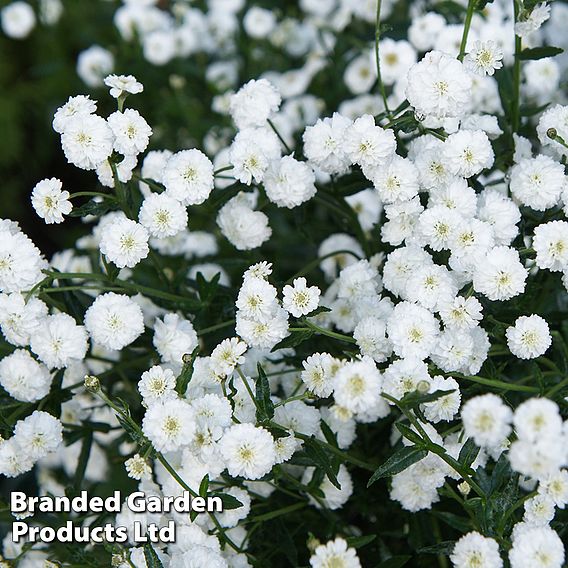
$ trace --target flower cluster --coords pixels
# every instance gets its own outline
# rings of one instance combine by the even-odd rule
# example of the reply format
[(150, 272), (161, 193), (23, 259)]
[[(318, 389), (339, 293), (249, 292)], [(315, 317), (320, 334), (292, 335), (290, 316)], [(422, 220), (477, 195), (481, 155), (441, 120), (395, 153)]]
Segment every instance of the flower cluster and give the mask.
[[(205, 62), (196, 74), (211, 87), (208, 126), (202, 141), (165, 149), (161, 141), (169, 125), (156, 124), (128, 103), (144, 100), (157, 86), (130, 75), (116, 75), (113, 53), (97, 45), (79, 54), (77, 72), (88, 87), (108, 87), (108, 97), (72, 96), (54, 114), (53, 125), (68, 163), (82, 171), (92, 189), (74, 192), (55, 177), (42, 180), (31, 190), (31, 205), (47, 225), (80, 216), (84, 222), (75, 245), (48, 260), (13, 220), (0, 220), (0, 386), (10, 411), (0, 427), (0, 473), (13, 478), (35, 468), (40, 492), (57, 495), (78, 484), (94, 488), (115, 474), (127, 487), (160, 496), (224, 495), (225, 511), (212, 515), (136, 514), (123, 507), (116, 524), (176, 522), (177, 542), (156, 546), (154, 564), (172, 568), (307, 565), (318, 568), (403, 565), (410, 550), (417, 565), (429, 566), (432, 552), (459, 568), (511, 566), (561, 568), (565, 559), (561, 533), (568, 496), (567, 326), (568, 254), (568, 100), (558, 88), (566, 62), (554, 45), (565, 45), (566, 5), (504, 2), (456, 4), (457, 15), (444, 5), (411, 4), (404, 33), (382, 38), (382, 21), (397, 22), (395, 1), (300, 0), (301, 18), (236, 0), (209, 0), (206, 11), (182, 1), (167, 9), (152, 0), (123, 2), (113, 19), (123, 41), (140, 46), (144, 60), (160, 69), (192, 59)], [(130, 542), (128, 547), (90, 547), (94, 558), (110, 559), (114, 566), (149, 566), (149, 549)], [(244, 58), (253, 69), (259, 54), (279, 53), (286, 68), (251, 74), (238, 58), (244, 37), (253, 46)], [(16, 1), (1, 12), (6, 35), (24, 37), (26, 10)], [(168, 82), (182, 94), (185, 78), (173, 73)], [(5, 543), (4, 556), (11, 560), (24, 551)], [(110, 102), (118, 109), (110, 114), (96, 112)], [(366, 30), (375, 41), (357, 39), (357, 30)], [(49, 554), (32, 549), (32, 561)]]

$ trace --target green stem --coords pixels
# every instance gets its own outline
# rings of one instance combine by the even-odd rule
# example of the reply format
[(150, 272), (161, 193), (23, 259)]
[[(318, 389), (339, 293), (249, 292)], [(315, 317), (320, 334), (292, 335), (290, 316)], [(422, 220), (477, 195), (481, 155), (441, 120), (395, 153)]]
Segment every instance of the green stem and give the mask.
[(540, 392), (540, 388), (513, 383), (509, 383), (502, 381), (490, 379), (484, 377), (463, 375), (458, 373), (452, 373), (457, 378), (462, 379), (492, 387), (502, 390), (522, 392), (527, 392), (536, 393)]
[(289, 146), (279, 132), (273, 123), (269, 118), (267, 122), (285, 148), (288, 154), (291, 154), (292, 152), (291, 148)]
[(112, 195), (100, 192), (88, 191), (82, 191), (80, 192), (72, 193), (69, 198), (69, 199), (73, 199), (77, 197), (100, 197), (106, 199), (114, 199), (116, 198)]
[(232, 170), (235, 167), (231, 165), (230, 165), (218, 169), (214, 171), (214, 176), (217, 176), (223, 172)]
[(380, 50), (379, 46), (381, 33), (380, 26), (380, 21), (382, 0), (377, 0), (376, 22), (375, 29), (375, 53), (376, 63), (377, 79), (381, 95), (387, 116), (388, 116), (389, 120), (392, 118), (387, 99), (385, 87), (382, 79), (380, 65)]
[[(522, 48), (521, 38), (515, 34), (515, 47), (513, 73), (513, 97), (511, 113), (512, 131), (513, 133), (517, 133), (520, 128), (520, 96), (521, 74), (521, 61), (520, 56)], [(513, 0), (514, 12), (514, 23), (518, 22), (519, 12), (519, 5), (518, 0)]]
[(352, 256), (358, 260), (362, 260), (357, 254), (352, 251), (348, 250), (338, 250), (322, 256), (315, 259), (309, 263), (303, 268), (298, 272), (288, 279), (286, 283), (291, 283), (295, 279), (309, 273), (309, 272), (317, 267), (325, 260), (329, 258), (337, 256), (342, 254), (345, 255), (347, 254)]
[(233, 325), (236, 321), (233, 319), (231, 319), (202, 329), (197, 331), (197, 336), (202, 336), (217, 330)]
[(464, 28), (462, 36), (458, 58), (462, 62), (466, 52), (467, 41), (470, 29), (475, 6), (476, 4), (476, 0), (469, 0), (466, 14), (466, 18), (464, 24)]
[[(328, 330), (317, 325), (306, 319), (305, 323), (307, 326), (320, 334), (352, 344), (357, 344), (354, 338), (346, 335)], [(292, 330), (297, 328), (291, 328)]]

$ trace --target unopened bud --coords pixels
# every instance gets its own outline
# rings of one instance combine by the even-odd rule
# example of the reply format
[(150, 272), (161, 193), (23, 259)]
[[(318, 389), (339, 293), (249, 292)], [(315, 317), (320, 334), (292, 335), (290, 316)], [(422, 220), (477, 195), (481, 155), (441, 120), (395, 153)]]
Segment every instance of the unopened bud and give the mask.
[(111, 560), (111, 566), (116, 568), (126, 563), (128, 559), (126, 551), (121, 551), (121, 552), (113, 554)]
[(458, 489), (461, 494), (465, 497), (470, 493), (471, 489), (470, 485), (467, 481), (463, 481), (458, 485)]
[(317, 547), (321, 545), (321, 542), (312, 534), (310, 534), (308, 539), (307, 542), (307, 547), (310, 552), (313, 553)]
[(90, 375), (86, 375), (84, 381), (84, 385), (87, 390), (93, 393), (97, 393), (100, 389), (101, 388), (99, 379), (95, 376)]
[(184, 364), (188, 364), (191, 363), (192, 357), (193, 356), (189, 353), (185, 353), (182, 357), (182, 361)]
[(427, 394), (430, 389), (430, 383), (427, 381), (423, 380), (418, 383), (417, 388), (418, 392), (422, 394)]
[(549, 128), (547, 131), (547, 136), (552, 139), (555, 139), (558, 135), (557, 130), (554, 128)]

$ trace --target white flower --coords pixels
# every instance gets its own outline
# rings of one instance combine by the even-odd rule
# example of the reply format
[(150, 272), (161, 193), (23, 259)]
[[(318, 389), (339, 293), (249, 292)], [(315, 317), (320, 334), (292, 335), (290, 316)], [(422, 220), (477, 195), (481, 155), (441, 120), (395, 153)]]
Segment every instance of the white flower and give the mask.
[(172, 155), (167, 161), (162, 174), (162, 180), (166, 188), (166, 194), (179, 201), (184, 205), (195, 205), (203, 203), (209, 196), (214, 186), (213, 165), (207, 156), (197, 149), (179, 151)]
[(144, 88), (142, 84), (132, 75), (120, 75), (110, 74), (104, 80), (104, 84), (110, 88), (110, 95), (117, 99), (125, 94), (137, 94), (143, 92)]
[(392, 346), (390, 341), (386, 336), (386, 324), (381, 320), (374, 317), (366, 317), (360, 321), (354, 329), (353, 336), (357, 343), (362, 355), (371, 357), (377, 362), (385, 362), (392, 353)]
[(245, 360), (244, 354), (247, 350), (247, 345), (237, 337), (223, 340), (219, 345), (217, 345), (211, 354), (211, 365), (215, 373), (221, 377), (229, 377), (238, 365), (244, 364)]
[(538, 489), (539, 493), (550, 497), (558, 508), (564, 509), (568, 501), (568, 470), (561, 470), (548, 477), (541, 479)]
[(454, 117), (461, 117), (468, 111), (471, 103), (471, 91), (472, 81), (461, 62), (454, 58), (439, 51), (433, 51), (426, 54), (423, 59), (412, 67), (408, 73), (408, 85), (406, 89), (406, 95), (410, 103), (418, 114), (437, 118)]
[(563, 425), (558, 406), (555, 402), (545, 398), (531, 398), (518, 406), (514, 414), (514, 425), (516, 434), (519, 439), (535, 443), (540, 440), (557, 438), (561, 437)]
[(443, 158), (450, 172), (454, 175), (460, 176), (468, 178), (479, 173), (483, 170), (492, 166), (494, 161), (494, 153), (487, 134), (481, 130), (474, 131), (468, 130), (462, 130), (449, 136), (444, 143), (443, 152)]
[(453, 565), (457, 568), (500, 568), (504, 565), (499, 553), (499, 545), (494, 539), (482, 536), (480, 533), (474, 531), (466, 534), (459, 539), (454, 547), (450, 558)]
[(488, 75), (492, 76), (495, 71), (503, 67), (502, 58), (503, 60), (503, 50), (493, 41), (490, 40), (485, 42), (475, 41), (472, 48), (463, 60), (466, 68), (470, 69), (475, 73), (482, 76)]
[(82, 169), (93, 170), (103, 162), (108, 159), (112, 152), (114, 139), (112, 130), (104, 119), (94, 114), (77, 114), (68, 120), (61, 135), (61, 143), (65, 156), (70, 163)]
[(40, 326), (43, 319), (47, 316), (48, 308), (44, 302), (35, 297), (29, 298), (27, 302), (22, 294), (18, 293), (13, 293), (9, 294), (0, 294), (0, 327), (6, 340), (16, 346), (24, 346), (28, 345), (33, 334)]
[(175, 313), (168, 313), (161, 319), (157, 318), (154, 324), (154, 332), (153, 343), (164, 362), (168, 363), (181, 364), (185, 354), (191, 354), (198, 344), (198, 338), (192, 323)]
[(388, 163), (394, 155), (396, 148), (396, 141), (393, 130), (389, 129), (385, 129), (375, 124), (375, 120), (372, 115), (366, 114), (357, 119), (346, 129), (343, 144), (344, 150), (352, 163), (360, 165), (366, 177), (371, 179), (377, 170)]
[(66, 313), (60, 313), (53, 315), (47, 316), (40, 326), (33, 334), (31, 338), (31, 349), (49, 369), (67, 367), (75, 360), (81, 360), (85, 357), (87, 350), (87, 334), (85, 328), (81, 325), (77, 325), (74, 319)]
[(9, 355), (0, 360), (0, 384), (6, 391), (11, 396), (17, 400), (27, 402), (31, 402), (42, 399), (48, 394), (52, 382), (52, 378), (46, 366), (39, 363), (31, 356), (29, 352), (22, 349), (18, 349)]
[(536, 253), (536, 263), (539, 268), (546, 269), (555, 272), (568, 270), (568, 222), (564, 221), (552, 221), (537, 226), (534, 231), (534, 236), (532, 245)]
[(34, 460), (38, 460), (48, 454), (56, 451), (63, 441), (62, 433), (63, 429), (62, 423), (56, 418), (47, 412), (39, 411), (34, 411), (32, 414), (23, 420), (18, 421), (14, 430), (14, 435), (19, 443)]
[(86, 313), (84, 322), (86, 328), (94, 342), (109, 349), (119, 350), (133, 342), (144, 330), (143, 316), (141, 308), (128, 296), (108, 292), (97, 297)]
[(331, 118), (319, 119), (315, 125), (307, 127), (303, 135), (304, 148), (304, 152), (308, 160), (325, 172), (331, 174), (339, 174), (344, 173), (348, 170), (351, 160), (347, 155), (344, 146), (344, 140), (346, 132), (352, 123), (349, 119), (335, 112)]
[(266, 429), (246, 423), (232, 425), (225, 433), (219, 443), (219, 449), (231, 476), (241, 476), (247, 479), (253, 480), (261, 478), (271, 470), (276, 460), (274, 441), (272, 436)]
[(373, 360), (365, 356), (362, 360), (347, 363), (340, 368), (337, 373), (334, 382), (334, 397), (337, 404), (349, 410), (354, 413), (364, 412), (376, 405), (380, 398), (382, 382), (382, 377)]
[(149, 479), (151, 476), (152, 471), (150, 467), (144, 458), (142, 458), (139, 454), (135, 454), (133, 457), (125, 461), (125, 468), (129, 477), (136, 480)]
[(537, 315), (521, 316), (515, 322), (514, 326), (508, 327), (506, 331), (507, 344), (512, 354), (521, 359), (532, 359), (544, 354), (550, 346), (552, 342), (548, 324), (544, 319)]
[(472, 438), (478, 446), (491, 449), (497, 448), (507, 437), (511, 431), (512, 410), (504, 404), (499, 396), (490, 394), (480, 395), (470, 399), (463, 405), (461, 415), (466, 435)]
[(262, 126), (270, 116), (278, 110), (281, 102), (281, 97), (277, 90), (270, 82), (265, 79), (251, 80), (243, 86), (236, 94), (232, 95), (230, 102), (230, 109), (231, 115), (238, 129)]
[(315, 174), (308, 164), (299, 161), (290, 156), (284, 156), (279, 160), (273, 161), (265, 174), (264, 179), (264, 186), (267, 196), (272, 202), (281, 207), (293, 208), (298, 206), (312, 198), (316, 194), (315, 179)]
[(127, 109), (122, 112), (118, 111), (111, 114), (107, 120), (114, 136), (114, 149), (125, 156), (136, 155), (144, 151), (148, 145), (152, 130), (144, 118), (135, 109)]
[(332, 568), (336, 567), (347, 568), (360, 568), (361, 565), (356, 553), (355, 549), (348, 547), (347, 542), (339, 537), (332, 541), (328, 541), (326, 544), (317, 546), (313, 554), (310, 559), (310, 566), (313, 568)]
[(397, 304), (387, 322), (387, 334), (393, 345), (394, 352), (400, 357), (413, 357), (423, 359), (429, 356), (434, 347), (439, 331), (439, 324), (430, 311), (420, 306), (407, 302)]
[(272, 230), (268, 224), (269, 219), (262, 211), (254, 211), (250, 204), (238, 195), (236, 197), (228, 201), (220, 210), (217, 216), (217, 223), (224, 236), (239, 250), (251, 250), (260, 247), (272, 234)]
[(176, 378), (172, 370), (156, 365), (143, 373), (138, 384), (138, 389), (145, 402), (148, 406), (157, 402), (161, 402), (165, 400), (176, 396), (175, 390), (176, 382)]
[(548, 527), (535, 527), (533, 528), (528, 528), (520, 533), (517, 537), (513, 539), (513, 545), (509, 552), (509, 560), (512, 568), (560, 568), (564, 565), (565, 554), (563, 542), (555, 531)]
[(16, 39), (22, 39), (28, 36), (35, 26), (36, 22), (36, 16), (31, 6), (26, 2), (18, 0), (5, 6), (0, 12), (1, 23), (3, 32), (9, 37)]
[[(353, 492), (353, 485), (351, 476), (345, 465), (341, 464), (337, 474), (337, 478), (340, 488), (331, 483), (327, 475), (323, 480), (317, 489), (323, 492), (324, 496), (320, 501), (316, 501), (310, 496), (310, 500), (318, 509), (324, 507), (333, 510), (341, 509), (349, 499)], [(307, 485), (312, 478), (314, 472), (314, 468), (306, 468), (302, 480), (303, 483)]]
[(338, 361), (327, 353), (315, 353), (302, 362), (303, 368), (301, 374), (301, 378), (307, 388), (315, 394), (323, 398), (329, 396), (333, 391), (334, 367), (339, 367)]
[(59, 223), (63, 222), (63, 215), (69, 214), (72, 209), (72, 205), (69, 199), (70, 195), (68, 191), (62, 191), (62, 182), (54, 177), (50, 179), (45, 179), (37, 183), (33, 189), (31, 198), (32, 204), (38, 216), (45, 220), (46, 224)]
[(17, 439), (14, 437), (0, 443), (0, 474), (9, 477), (16, 477), (32, 469), (34, 462), (31, 457), (25, 449), (21, 447)]
[(95, 114), (97, 107), (96, 101), (91, 100), (89, 96), (81, 95), (76, 96), (70, 97), (66, 103), (57, 109), (54, 116), (52, 125), (54, 130), (60, 134), (64, 132), (68, 124), (75, 116)]
[(475, 291), (482, 293), (491, 300), (507, 300), (523, 292), (528, 272), (523, 266), (520, 261), (518, 252), (511, 248), (500, 246), (492, 249), (479, 261), (473, 275), (473, 284)]
[(431, 381), (432, 380), (428, 372), (428, 366), (423, 361), (412, 358), (408, 358), (393, 361), (385, 371), (383, 377), (383, 391), (396, 399), (400, 399), (406, 394), (417, 390), (424, 391), (429, 390)]
[(174, 451), (190, 443), (195, 431), (195, 424), (194, 413), (190, 405), (183, 401), (175, 399), (170, 399), (150, 406), (144, 416), (142, 427), (144, 433), (149, 439), (157, 451)]
[(549, 524), (553, 519), (555, 515), (555, 503), (548, 495), (539, 494), (525, 501), (524, 508), (523, 522), (536, 526), (544, 526)]
[(510, 187), (511, 193), (524, 205), (528, 206), (538, 211), (543, 211), (557, 205), (560, 199), (566, 180), (563, 166), (548, 156), (540, 154), (534, 158), (525, 158), (511, 168)]
[(435, 376), (430, 384), (430, 392), (433, 393), (437, 391), (454, 391), (447, 395), (439, 397), (435, 400), (424, 404), (424, 414), (427, 420), (434, 423), (442, 421), (451, 421), (458, 412), (461, 402), (461, 395), (457, 381), (452, 378), (446, 378), (439, 376)]
[(419, 175), (418, 170), (410, 160), (395, 155), (392, 160), (383, 167), (376, 169), (376, 173), (373, 177), (373, 183), (382, 201), (387, 204), (404, 202), (409, 200), (418, 195), (419, 187), (418, 179)]
[(148, 256), (149, 252), (148, 240), (149, 236), (146, 228), (130, 219), (123, 217), (114, 223), (105, 225), (102, 231), (100, 246), (101, 253), (105, 255), (108, 260), (114, 263), (117, 267), (122, 268), (127, 267), (131, 268), (137, 265), (140, 261)]
[(77, 58), (77, 73), (82, 80), (90, 87), (98, 87), (103, 85), (103, 78), (113, 71), (114, 65), (114, 58), (111, 52), (98, 45), (93, 45), (80, 53)]
[(319, 299), (321, 292), (319, 288), (315, 286), (307, 286), (307, 281), (303, 276), (293, 281), (292, 286), (286, 285), (283, 289), (283, 307), (292, 315), (297, 318), (312, 312), (318, 307)]
[(174, 199), (164, 192), (159, 194), (153, 193), (147, 196), (142, 205), (139, 214), (139, 223), (147, 229), (151, 237), (162, 238), (174, 236), (187, 227), (188, 220), (187, 209), (178, 201)]
[(544, 22), (548, 20), (550, 16), (550, 6), (544, 2), (543, 3), (536, 5), (532, 10), (526, 19), (516, 22), (514, 30), (516, 35), (520, 36), (525, 41), (529, 36), (540, 28)]
[(28, 290), (43, 279), (42, 269), (47, 268), (47, 263), (39, 250), (25, 234), (18, 230), (5, 230), (0, 223), (0, 292), (18, 292)]
[(439, 312), (443, 322), (446, 327), (458, 329), (470, 329), (478, 325), (482, 318), (482, 304), (474, 297), (465, 298), (461, 296), (457, 296), (452, 300), (443, 302), (440, 308)]

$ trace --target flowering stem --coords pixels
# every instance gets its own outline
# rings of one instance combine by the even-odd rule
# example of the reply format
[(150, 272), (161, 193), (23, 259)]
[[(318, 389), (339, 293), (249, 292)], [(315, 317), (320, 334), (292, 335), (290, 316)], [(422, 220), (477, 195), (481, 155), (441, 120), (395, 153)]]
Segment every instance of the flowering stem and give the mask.
[(305, 323), (308, 327), (321, 334), (333, 338), (346, 342), (354, 344), (357, 342), (350, 336), (331, 331), (327, 329), (321, 327), (317, 325), (306, 319)]
[(452, 373), (456, 378), (463, 379), (487, 386), (493, 387), (500, 390), (516, 391), (521, 392), (529, 392), (536, 393), (540, 392), (540, 388), (530, 386), (496, 380), (483, 377), (463, 375), (458, 373)]
[(344, 249), (346, 250), (337, 250), (317, 258), (312, 261), (286, 281), (286, 283), (291, 283), (295, 279), (308, 273), (313, 269), (319, 266), (321, 262), (329, 258), (343, 254), (343, 255), (347, 254), (352, 256), (358, 260), (362, 260), (357, 254), (352, 251)]
[(280, 141), (286, 149), (287, 153), (291, 154), (292, 152), (291, 148), (289, 146), (284, 139), (277, 129), (272, 120), (268, 119), (267, 121), (271, 128), (277, 136)]
[(380, 28), (380, 21), (382, 0), (377, 0), (376, 22), (375, 29), (375, 53), (376, 63), (377, 79), (381, 95), (387, 116), (388, 116), (389, 120), (392, 119), (392, 116), (388, 103), (384, 84), (382, 80), (380, 65), (380, 50), (379, 46), (381, 33)]
[(202, 336), (217, 330), (222, 329), (231, 325), (235, 323), (235, 319), (231, 319), (202, 329), (197, 331), (197, 336)]
[(226, 171), (229, 171), (233, 169), (233, 166), (231, 165), (220, 168), (214, 171), (214, 176), (217, 176), (222, 173)]
[(464, 28), (461, 40), (460, 49), (458, 58), (462, 62), (466, 52), (467, 41), (470, 29), (475, 6), (476, 4), (476, 0), (469, 0), (464, 24)]
[(80, 191), (82, 192), (78, 192), (70, 194), (69, 199), (73, 199), (77, 197), (88, 197), (86, 196), (95, 197), (100, 197), (106, 199), (114, 199), (116, 198), (112, 195), (106, 193), (90, 191)]
[[(513, 73), (513, 97), (511, 113), (512, 131), (514, 133), (518, 133), (520, 126), (520, 94), (521, 72), (521, 63), (520, 56), (522, 48), (521, 38), (515, 33), (515, 47)], [(514, 0), (513, 4), (514, 8), (514, 23), (518, 22), (519, 12), (519, 4), (517, 0)]]

